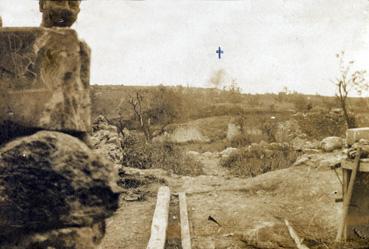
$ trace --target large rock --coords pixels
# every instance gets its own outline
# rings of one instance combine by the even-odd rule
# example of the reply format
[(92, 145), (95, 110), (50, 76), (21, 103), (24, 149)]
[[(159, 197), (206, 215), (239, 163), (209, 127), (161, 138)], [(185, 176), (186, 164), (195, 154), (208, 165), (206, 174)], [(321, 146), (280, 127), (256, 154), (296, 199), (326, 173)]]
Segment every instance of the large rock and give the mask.
[(336, 137), (332, 136), (334, 137), (329, 137), (325, 138), (321, 141), (320, 145), (323, 151), (327, 152), (331, 152), (337, 149), (341, 149), (343, 145), (343, 139), (339, 137)]
[(74, 227), (88, 227), (100, 222), (111, 216), (118, 207), (118, 198), (116, 181), (117, 175), (112, 164), (96, 155), (81, 141), (69, 135), (57, 132), (42, 131), (28, 137), (23, 137), (10, 142), (0, 149), (0, 242), (19, 238), (24, 235), (36, 233), (43, 233), (51, 230)]
[(68, 132), (73, 133), (90, 131), (89, 69), (90, 61), (90, 51), (87, 45), (79, 40), (75, 31), (71, 29), (23, 28), (0, 28), (0, 143), (12, 137), (28, 134), (35, 130), (44, 129)]

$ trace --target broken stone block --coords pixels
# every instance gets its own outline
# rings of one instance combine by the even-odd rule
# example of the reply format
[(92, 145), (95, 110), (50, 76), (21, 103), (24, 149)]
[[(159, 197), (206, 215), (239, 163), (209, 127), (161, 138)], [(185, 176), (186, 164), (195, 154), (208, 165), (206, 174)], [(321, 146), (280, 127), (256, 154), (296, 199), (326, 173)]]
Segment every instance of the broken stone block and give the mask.
[(101, 222), (112, 215), (118, 207), (119, 189), (117, 183), (118, 172), (111, 163), (97, 155), (82, 142), (75, 137), (59, 132), (41, 131), (31, 136), (18, 138), (6, 144), (0, 148), (0, 246), (2, 241), (16, 241), (25, 236), (37, 233), (42, 233), (56, 229), (80, 227), (88, 227)]
[(346, 133), (346, 141), (347, 145), (352, 146), (356, 141), (357, 143), (360, 139), (364, 139), (369, 140), (369, 127), (364, 127), (366, 128), (360, 128), (348, 129)]
[(0, 33), (0, 143), (12, 137), (29, 134), (31, 130), (39, 130), (43, 129), (75, 133), (90, 131), (90, 106), (89, 89), (90, 51), (87, 45), (79, 40), (76, 32), (72, 29), (62, 28), (49, 29), (45, 28), (1, 28)]

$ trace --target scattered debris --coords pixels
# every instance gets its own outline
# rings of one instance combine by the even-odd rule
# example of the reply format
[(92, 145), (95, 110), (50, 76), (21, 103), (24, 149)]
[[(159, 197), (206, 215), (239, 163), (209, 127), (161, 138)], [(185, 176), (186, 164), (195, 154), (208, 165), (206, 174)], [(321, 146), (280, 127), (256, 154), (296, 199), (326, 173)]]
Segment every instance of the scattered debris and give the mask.
[(217, 225), (221, 227), (220, 223), (214, 218), (212, 216), (208, 216), (208, 220), (213, 222), (217, 224)]

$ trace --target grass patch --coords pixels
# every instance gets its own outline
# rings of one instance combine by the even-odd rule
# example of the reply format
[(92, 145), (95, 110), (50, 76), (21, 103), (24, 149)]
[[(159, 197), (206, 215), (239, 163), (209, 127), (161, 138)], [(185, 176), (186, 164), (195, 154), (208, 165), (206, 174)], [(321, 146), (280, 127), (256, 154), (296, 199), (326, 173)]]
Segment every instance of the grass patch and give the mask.
[(194, 176), (203, 174), (202, 165), (198, 162), (184, 154), (180, 148), (174, 144), (166, 142), (164, 143), (146, 143), (144, 137), (138, 134), (131, 134), (124, 137), (122, 144), (123, 150), (123, 165), (129, 167), (144, 169), (159, 168), (164, 169), (178, 175), (187, 175)]
[(238, 151), (233, 153), (227, 158), (221, 160), (221, 166), (228, 168), (232, 174), (237, 176), (244, 177), (252, 177), (271, 171), (290, 167), (296, 160), (301, 153), (294, 150), (287, 145), (277, 144), (276, 143), (268, 145), (269, 148), (258, 145), (252, 145), (246, 148), (239, 149)]

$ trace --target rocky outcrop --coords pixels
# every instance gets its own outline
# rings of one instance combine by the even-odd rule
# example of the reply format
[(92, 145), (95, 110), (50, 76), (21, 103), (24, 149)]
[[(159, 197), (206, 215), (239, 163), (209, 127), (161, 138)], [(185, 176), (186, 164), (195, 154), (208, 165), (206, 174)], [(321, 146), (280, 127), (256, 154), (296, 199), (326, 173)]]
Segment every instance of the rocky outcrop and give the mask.
[[(12, 244), (12, 242), (26, 240), (21, 243), (40, 243), (39, 248), (47, 248), (61, 239), (61, 234), (72, 241), (76, 245), (66, 247), (56, 246), (57, 249), (66, 248), (76, 249), (83, 248), (94, 248), (89, 246), (78, 247), (78, 238), (88, 238), (93, 239), (91, 229), (98, 224), (103, 223), (106, 218), (110, 217), (118, 207), (118, 198), (116, 181), (118, 173), (114, 171), (112, 164), (98, 156), (83, 143), (72, 136), (57, 132), (41, 131), (31, 136), (19, 138), (6, 144), (0, 148), (0, 232), (0, 242)], [(88, 237), (83, 231), (88, 231)], [(23, 248), (37, 248), (24, 246)], [(96, 236), (101, 237), (97, 231)]]
[(87, 45), (79, 41), (76, 31), (69, 29), (22, 28), (1, 28), (0, 33), (0, 138), (0, 143), (17, 136), (30, 134), (36, 130), (51, 130), (67, 132), (72, 134), (90, 131), (90, 106), (89, 89), (90, 51)]

